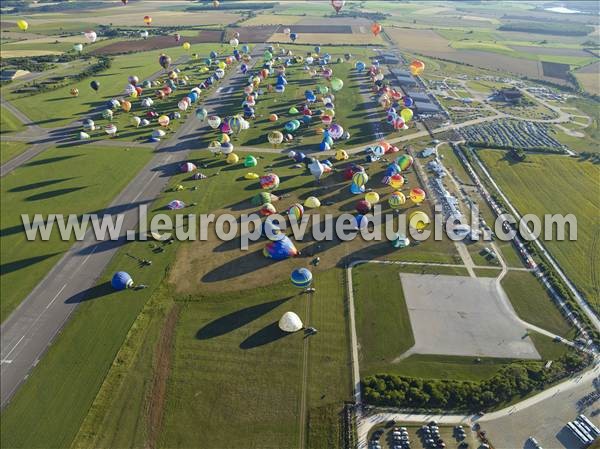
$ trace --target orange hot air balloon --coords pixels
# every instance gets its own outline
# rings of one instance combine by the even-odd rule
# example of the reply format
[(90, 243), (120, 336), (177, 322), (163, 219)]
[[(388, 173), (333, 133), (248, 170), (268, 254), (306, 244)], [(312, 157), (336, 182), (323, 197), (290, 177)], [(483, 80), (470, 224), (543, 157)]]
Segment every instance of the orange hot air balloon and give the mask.
[(375, 22), (374, 22), (371, 27), (371, 30), (374, 36), (378, 36), (382, 30), (382, 26), (379, 23)]
[(424, 70), (425, 66), (425, 65), (422, 61), (418, 60), (413, 60), (415, 61), (412, 61), (409, 67), (411, 74), (417, 76), (422, 74)]
[(128, 100), (123, 100), (121, 103), (121, 109), (122, 107), (123, 111), (128, 112), (130, 111), (132, 106), (131, 102), (127, 101)]
[(146, 25), (150, 25), (152, 22), (152, 17), (147, 15), (145, 15), (143, 20)]

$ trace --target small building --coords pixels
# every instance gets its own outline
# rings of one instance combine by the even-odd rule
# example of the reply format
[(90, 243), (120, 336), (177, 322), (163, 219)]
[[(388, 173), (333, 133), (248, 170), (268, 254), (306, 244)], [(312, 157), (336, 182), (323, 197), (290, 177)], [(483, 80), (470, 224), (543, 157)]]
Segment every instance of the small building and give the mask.
[(421, 151), (420, 156), (424, 158), (431, 156), (435, 154), (435, 148), (431, 147), (428, 147)]
[(504, 101), (511, 103), (516, 103), (520, 101), (523, 96), (522, 92), (519, 90), (515, 88), (510, 88), (506, 89), (501, 89), (498, 93), (499, 97)]

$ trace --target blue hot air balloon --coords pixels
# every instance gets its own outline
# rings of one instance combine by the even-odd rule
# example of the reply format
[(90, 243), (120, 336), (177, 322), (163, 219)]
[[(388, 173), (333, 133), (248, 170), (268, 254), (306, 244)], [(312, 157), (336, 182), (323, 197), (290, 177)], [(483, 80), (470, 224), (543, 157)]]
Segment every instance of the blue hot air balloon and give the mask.
[(311, 285), (313, 277), (311, 271), (306, 268), (300, 268), (292, 271), (290, 278), (293, 285), (299, 288), (307, 288)]
[(128, 273), (123, 271), (119, 271), (114, 274), (111, 280), (111, 286), (116, 290), (122, 290), (133, 287), (133, 280)]

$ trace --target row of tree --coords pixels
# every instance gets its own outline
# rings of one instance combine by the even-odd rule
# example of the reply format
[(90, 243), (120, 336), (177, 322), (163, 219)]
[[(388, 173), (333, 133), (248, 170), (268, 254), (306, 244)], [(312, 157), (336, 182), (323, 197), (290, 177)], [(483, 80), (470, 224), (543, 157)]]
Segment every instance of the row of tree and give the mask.
[(492, 377), (479, 382), (438, 379), (424, 379), (388, 374), (379, 374), (366, 377), (362, 382), (364, 399), (369, 405), (387, 406), (425, 410), (446, 410), (472, 412), (491, 409), (544, 388), (584, 368), (589, 361), (588, 357), (574, 352), (568, 352), (547, 368), (543, 362), (532, 361), (515, 362), (503, 367)]

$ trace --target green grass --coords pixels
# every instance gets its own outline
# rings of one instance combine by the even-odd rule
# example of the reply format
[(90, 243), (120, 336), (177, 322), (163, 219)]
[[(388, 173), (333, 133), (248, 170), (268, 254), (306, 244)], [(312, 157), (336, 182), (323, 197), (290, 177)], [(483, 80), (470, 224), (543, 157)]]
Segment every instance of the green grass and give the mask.
[[(350, 387), (341, 271), (334, 270), (320, 275), (315, 284), (317, 291), (311, 299), (285, 283), (236, 294), (186, 300), (182, 307), (174, 351), (174, 365), (167, 395), (166, 418), (160, 441), (162, 447), (191, 447), (201, 440), (206, 448), (265, 446), (290, 448), (298, 446), (299, 405), (302, 381), (302, 349), (304, 340), (302, 332), (281, 337), (273, 325), (285, 311), (292, 310), (299, 314), (306, 324), (319, 328), (319, 334), (309, 339), (309, 411), (333, 403), (340, 412), (342, 401), (349, 398)], [(312, 447), (332, 447), (317, 439)], [(306, 314), (306, 301), (311, 303), (310, 319)], [(231, 422), (235, 422), (235, 432), (231, 431)]]
[(22, 229), (21, 214), (33, 215), (37, 213), (80, 214), (101, 210), (110, 203), (142, 166), (146, 164), (152, 155), (149, 149), (138, 149), (130, 151), (112, 147), (87, 146), (49, 149), (2, 179), (1, 198), (3, 211), (1, 220), (2, 236), (0, 240), (2, 251), (2, 289), (1, 316), (3, 320), (45, 275), (70, 246), (72, 242), (61, 240), (56, 230), (49, 241), (27, 241)]
[[(109, 99), (123, 96), (123, 92), (127, 84), (128, 75), (137, 75), (141, 81), (161, 69), (158, 63), (158, 57), (163, 51), (155, 50), (146, 52), (114, 57), (111, 68), (104, 72), (82, 81), (54, 90), (32, 96), (25, 96), (14, 99), (13, 104), (39, 125), (45, 127), (56, 127), (65, 125), (75, 120), (80, 119), (96, 107), (102, 107)], [(130, 117), (136, 114), (145, 114), (145, 110), (140, 106), (141, 98), (132, 100), (133, 107), (130, 113), (116, 112), (114, 121), (119, 129), (120, 137), (130, 139), (139, 137), (142, 133), (147, 137), (151, 132), (151, 127), (137, 129), (129, 124)], [(168, 100), (162, 101), (155, 101), (156, 108), (159, 112), (175, 110), (178, 98), (188, 93), (188, 89), (183, 88), (176, 91), (175, 95)], [(221, 46), (214, 44), (196, 44), (192, 51), (197, 52), (201, 55), (208, 54), (213, 48), (217, 51), (221, 50)], [(167, 51), (174, 62), (187, 52), (181, 48), (174, 48)], [(98, 92), (91, 89), (88, 85), (93, 78), (101, 84)], [(98, 113), (94, 120), (102, 127), (108, 123)], [(148, 96), (156, 100), (154, 95), (155, 89), (147, 89), (142, 98)], [(72, 87), (77, 87), (79, 91), (79, 96), (73, 98), (69, 93)], [(105, 136), (101, 130), (90, 133), (94, 137)], [(190, 70), (187, 74), (200, 80), (200, 73), (193, 74)], [(193, 66), (200, 65), (201, 59), (187, 65)]]
[(556, 342), (551, 338), (545, 335), (540, 334), (536, 332), (530, 332), (529, 335), (543, 360), (554, 360), (558, 359), (568, 352), (574, 350), (568, 346), (560, 342)]
[(566, 337), (571, 337), (573, 334), (573, 329), (561, 314), (558, 308), (552, 300), (548, 293), (532, 273), (519, 271), (510, 271), (502, 281), (502, 286), (510, 300), (516, 313), (521, 319), (554, 333)]
[(356, 317), (356, 325), (360, 350), (359, 356), (361, 373), (361, 377), (379, 372), (386, 371), (394, 360), (413, 346), (415, 342), (399, 275), (399, 267), (395, 265), (380, 265), (366, 264), (353, 268), (353, 279), (354, 301)]
[(6, 162), (28, 149), (28, 144), (24, 142), (16, 141), (2, 141), (0, 144), (0, 163), (4, 164)]
[(25, 126), (21, 123), (19, 119), (12, 114), (8, 109), (2, 107), (0, 110), (0, 134), (3, 134), (13, 132), (18, 132), (24, 130)]
[[(494, 150), (483, 150), (478, 153), (505, 194), (509, 197), (520, 214), (532, 213), (543, 218), (544, 214), (574, 214), (577, 219), (577, 241), (555, 241), (556, 236), (544, 243), (556, 258), (570, 278), (585, 295), (593, 307), (600, 309), (600, 288), (597, 277), (599, 252), (595, 248), (600, 237), (600, 230), (596, 218), (600, 212), (598, 200), (599, 187), (596, 181), (600, 175), (600, 168), (594, 164), (567, 157), (529, 154), (525, 162), (514, 164), (505, 158), (505, 152)], [(532, 179), (537, 179), (537, 188), (533, 190), (529, 187)]]
[(500, 273), (500, 268), (497, 269), (495, 268), (486, 269), (482, 268), (474, 268), (473, 270), (476, 276), (479, 277), (497, 277)]

